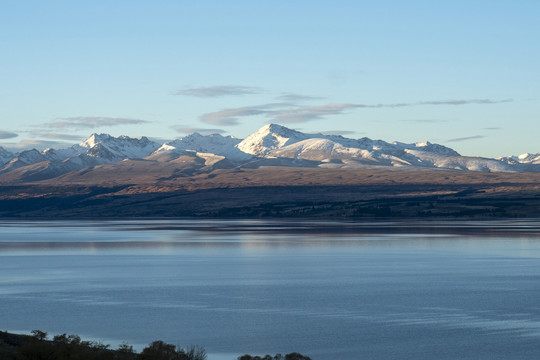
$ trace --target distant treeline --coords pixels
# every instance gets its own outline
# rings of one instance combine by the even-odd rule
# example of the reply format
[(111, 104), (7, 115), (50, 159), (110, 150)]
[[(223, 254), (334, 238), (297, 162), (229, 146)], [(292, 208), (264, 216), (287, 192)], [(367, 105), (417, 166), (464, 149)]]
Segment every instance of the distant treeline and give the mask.
[[(121, 345), (116, 349), (110, 349), (109, 345), (98, 342), (88, 341), (83, 341), (79, 336), (66, 334), (56, 335), (49, 339), (47, 333), (40, 330), (33, 330), (31, 335), (20, 335), (0, 331), (0, 359), (4, 360), (206, 360), (207, 356), (203, 347), (191, 346), (184, 348), (169, 344), (159, 340), (153, 342), (138, 353), (129, 345), (125, 343)], [(274, 356), (266, 355), (262, 357), (247, 355), (238, 356), (237, 360), (312, 360), (308, 357), (295, 352), (285, 355), (278, 354)]]

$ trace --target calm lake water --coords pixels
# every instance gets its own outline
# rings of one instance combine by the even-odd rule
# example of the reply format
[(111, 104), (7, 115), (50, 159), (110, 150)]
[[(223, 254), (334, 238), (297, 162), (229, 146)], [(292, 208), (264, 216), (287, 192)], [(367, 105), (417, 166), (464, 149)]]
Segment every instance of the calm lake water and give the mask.
[(385, 222), (261, 221), (138, 220), (134, 221), (0, 221), (0, 329), (25, 332), (38, 328), (52, 334), (70, 333), (116, 345), (126, 341), (139, 349), (156, 339), (180, 345), (199, 344), (207, 350), (210, 360), (231, 360), (244, 353), (258, 354), (300, 352), (317, 360), (408, 359), (540, 359), (540, 221), (391, 221)]

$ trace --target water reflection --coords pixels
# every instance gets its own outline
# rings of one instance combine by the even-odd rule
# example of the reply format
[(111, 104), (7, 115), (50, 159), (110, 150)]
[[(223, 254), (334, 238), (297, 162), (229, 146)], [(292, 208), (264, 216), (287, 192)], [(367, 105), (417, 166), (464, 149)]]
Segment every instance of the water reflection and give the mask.
[(105, 252), (122, 253), (153, 252), (158, 254), (173, 253), (189, 249), (216, 249), (241, 248), (247, 251), (260, 251), (270, 248), (294, 248), (298, 247), (321, 248), (410, 248), (427, 250), (437, 248), (458, 249), (462, 251), (478, 249), (503, 252), (512, 247), (515, 256), (539, 256), (540, 222), (535, 220), (473, 221), (377, 221), (362, 222), (312, 221), (206, 220), (202, 221), (184, 220), (113, 220), (99, 222), (91, 221), (0, 221), (0, 253), (7, 254), (53, 253), (100, 253)]
[(228, 360), (247, 352), (260, 354), (299, 351), (317, 360), (398, 359), (480, 359), (505, 358), (536, 359), (540, 357), (540, 309), (537, 304), (540, 293), (540, 222), (532, 220), (486, 222), (478, 221), (372, 221), (368, 222), (308, 221), (269, 221), (117, 220), (101, 222), (91, 221), (5, 221), (0, 223), (0, 310), (2, 325), (8, 329), (40, 329), (53, 333), (76, 333), (113, 343), (117, 339), (144, 345), (155, 339), (184, 344), (202, 344), (211, 353), (231, 354)]

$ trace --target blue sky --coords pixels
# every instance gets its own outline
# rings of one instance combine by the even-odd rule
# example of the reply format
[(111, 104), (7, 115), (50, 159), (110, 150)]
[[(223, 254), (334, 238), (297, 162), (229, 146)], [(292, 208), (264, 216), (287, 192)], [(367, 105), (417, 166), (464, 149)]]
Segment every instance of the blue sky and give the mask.
[(111, 0), (45, 1), (5, 0), (0, 13), (0, 146), (11, 149), (56, 147), (78, 142), (95, 132), (134, 136), (145, 135), (166, 141), (194, 131), (219, 133), (244, 137), (270, 121), (307, 132), (337, 132), (353, 138), (367, 137), (389, 141), (413, 142), (426, 140), (450, 146), (465, 155), (498, 156), (540, 151), (538, 137), (540, 106), (540, 1), (506, 1), (388, 1), (235, 1), (163, 1)]

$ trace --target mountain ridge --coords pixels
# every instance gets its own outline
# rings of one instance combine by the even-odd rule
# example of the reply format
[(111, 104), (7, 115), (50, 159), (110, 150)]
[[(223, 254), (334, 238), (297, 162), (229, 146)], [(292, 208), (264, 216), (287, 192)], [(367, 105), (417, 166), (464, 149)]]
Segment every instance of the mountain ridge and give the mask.
[(340, 168), (387, 167), (410, 169), (424, 168), (438, 170), (494, 172), (540, 172), (540, 153), (503, 157), (493, 159), (480, 157), (462, 156), (454, 150), (443, 145), (428, 142), (404, 143), (396, 141), (391, 143), (381, 140), (375, 140), (365, 137), (358, 139), (347, 138), (340, 135), (308, 134), (276, 124), (267, 124), (243, 139), (218, 134), (204, 135), (196, 133), (161, 144), (144, 137), (136, 138), (125, 136), (114, 137), (108, 134), (92, 134), (85, 140), (68, 148), (55, 150), (50, 148), (40, 152), (35, 149), (12, 153), (0, 147), (0, 180), (19, 181), (49, 179), (71, 172), (83, 170), (91, 171), (97, 166), (136, 160), (145, 160), (149, 166), (153, 161), (172, 168), (169, 176), (188, 171), (194, 172), (209, 171), (218, 168), (251, 168), (265, 166)]

